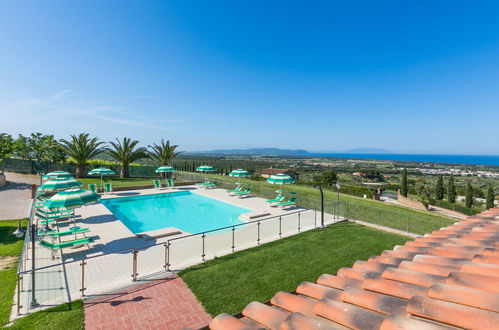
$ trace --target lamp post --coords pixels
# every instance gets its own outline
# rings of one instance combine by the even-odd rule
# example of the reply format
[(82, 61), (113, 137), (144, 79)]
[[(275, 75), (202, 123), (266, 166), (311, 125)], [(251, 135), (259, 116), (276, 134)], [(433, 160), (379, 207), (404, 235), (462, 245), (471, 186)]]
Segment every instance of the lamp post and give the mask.
[(336, 183), (337, 193), (337, 201), (339, 204), (340, 199), (339, 201), (339, 193), (341, 186), (339, 183), (339, 182)]
[(26, 231), (21, 228), (21, 221), (23, 220), (19, 220), (17, 228), (13, 233), (13, 236), (14, 234), (17, 238), (21, 238), (24, 234), (25, 232)]
[(36, 289), (35, 282), (35, 245), (36, 225), (32, 223), (31, 226), (31, 234), (32, 250), (32, 277), (31, 281), (32, 285), (32, 297), (30, 307), (33, 308), (39, 307), (39, 303), (36, 301), (35, 292), (35, 287)]
[(324, 228), (324, 198), (323, 191), (321, 185), (318, 185), (317, 188), (319, 189), (321, 197), (321, 227)]

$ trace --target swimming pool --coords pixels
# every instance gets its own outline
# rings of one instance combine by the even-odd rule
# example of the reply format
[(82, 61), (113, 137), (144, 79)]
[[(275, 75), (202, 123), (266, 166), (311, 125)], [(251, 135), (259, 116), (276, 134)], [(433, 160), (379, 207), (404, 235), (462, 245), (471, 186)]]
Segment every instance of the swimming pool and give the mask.
[(174, 227), (189, 233), (197, 233), (213, 229), (239, 224), (245, 222), (238, 218), (241, 214), (250, 212), (250, 210), (215, 200), (210, 198), (189, 192), (173, 192), (158, 194), (117, 198), (102, 200), (102, 202), (133, 234), (169, 227)]

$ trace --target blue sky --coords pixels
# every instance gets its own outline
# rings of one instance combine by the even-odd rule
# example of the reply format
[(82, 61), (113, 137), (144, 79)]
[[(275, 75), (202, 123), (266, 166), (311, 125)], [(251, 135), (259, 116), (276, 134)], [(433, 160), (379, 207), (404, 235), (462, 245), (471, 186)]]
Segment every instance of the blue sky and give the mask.
[(88, 132), (105, 140), (126, 136), (138, 139), (146, 145), (164, 138), (180, 145), (182, 150), (242, 147), (268, 147), (297, 148), (315, 151), (338, 151), (363, 147), (375, 147), (405, 153), (499, 154), (499, 19), (499, 2), (493, 1), (186, 1), (4, 1), (0, 2), (0, 131), (15, 134), (37, 131), (67, 138), (71, 133)]

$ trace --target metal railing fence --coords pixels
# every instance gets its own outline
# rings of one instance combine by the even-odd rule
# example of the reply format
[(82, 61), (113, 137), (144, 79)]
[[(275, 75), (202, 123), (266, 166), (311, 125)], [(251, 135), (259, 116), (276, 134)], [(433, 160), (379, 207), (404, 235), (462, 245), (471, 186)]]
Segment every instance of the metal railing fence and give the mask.
[[(106, 287), (103, 283), (111, 283), (115, 285), (121, 281), (124, 285), (141, 277), (145, 277), (158, 273), (175, 271), (228, 254), (320, 227), (320, 213), (314, 210), (304, 209), (278, 216), (274, 216), (169, 239), (143, 247), (129, 248), (86, 257), (81, 259), (62, 262), (32, 269), (26, 261), (30, 259), (28, 250), (32, 237), (26, 236), (25, 245), (18, 270), (18, 290), (16, 294), (17, 310), (19, 314), (24, 305), (29, 310), (32, 306), (33, 300), (43, 303), (49, 301), (64, 300), (64, 291), (60, 288), (67, 285), (66, 289), (72, 297), (79, 291), (82, 297), (99, 293)], [(119, 278), (115, 277), (108, 269), (114, 265), (121, 265), (130, 263), (129, 273)], [(343, 219), (338, 216), (328, 216), (325, 223), (330, 224)], [(31, 287), (22, 283), (27, 280), (31, 285), (34, 281), (45, 284)], [(65, 272), (66, 283), (61, 279), (52, 279), (57, 275), (61, 276)], [(55, 292), (48, 294), (49, 289)], [(25, 293), (24, 299), (20, 296)], [(40, 236), (33, 239), (39, 240)]]
[[(455, 220), (422, 212), (410, 210), (400, 210), (386, 206), (365, 205), (357, 203), (342, 201), (337, 201), (334, 203), (325, 203), (324, 208), (326, 213), (334, 214), (338, 214), (352, 220), (358, 220), (375, 224), (382, 226), (400, 230), (408, 233), (422, 235), (452, 224)], [(182, 180), (197, 181), (202, 181), (206, 179), (217, 181), (217, 186), (226, 189), (234, 189), (234, 184), (233, 180), (228, 180), (225, 176), (193, 173), (179, 172), (175, 175)], [(276, 194), (275, 190), (282, 188), (289, 191), (293, 191), (293, 186), (275, 186), (275, 188), (262, 185), (257, 182), (244, 181), (244, 184), (252, 189), (251, 193), (262, 198), (274, 198)], [(297, 205), (304, 208), (320, 210), (321, 204), (320, 196), (298, 195), (298, 200)]]

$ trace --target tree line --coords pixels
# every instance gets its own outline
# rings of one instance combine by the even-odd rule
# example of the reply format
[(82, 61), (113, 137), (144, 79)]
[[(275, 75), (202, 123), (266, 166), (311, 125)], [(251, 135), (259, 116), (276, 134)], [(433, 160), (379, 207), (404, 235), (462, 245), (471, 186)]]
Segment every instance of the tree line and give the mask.
[(24, 136), (20, 134), (16, 140), (12, 136), (5, 133), (0, 133), (0, 159), (8, 157), (12, 157), (31, 160), (53, 162), (59, 162), (66, 161), (70, 156), (76, 164), (76, 177), (81, 177), (85, 175), (85, 167), (88, 161), (100, 154), (107, 154), (117, 162), (121, 164), (120, 177), (125, 178), (129, 177), (129, 165), (134, 162), (146, 158), (155, 160), (162, 166), (167, 165), (177, 156), (181, 153), (176, 151), (178, 145), (170, 144), (170, 141), (162, 139), (159, 144), (148, 145), (148, 148), (139, 146), (139, 141), (128, 137), (114, 141), (105, 142), (96, 137), (92, 137), (87, 133), (81, 133), (78, 135), (71, 135), (69, 139), (55, 139), (53, 135), (44, 135), (40, 133), (33, 133), (29, 136)]
[[(445, 187), (444, 182), (444, 176), (442, 175), (438, 176), (438, 177), (433, 190), (433, 195), (426, 189), (424, 185), (421, 185), (417, 191), (418, 195), (428, 199), (428, 200), (443, 201), (446, 197), (446, 201), (451, 204), (455, 204), (458, 194), (453, 175), (451, 174), (448, 179)], [(468, 179), (464, 193), (464, 203), (467, 209), (473, 207), (476, 197), (485, 197), (485, 203), (486, 209), (494, 207), (495, 193), (492, 184), (489, 184), (486, 194), (483, 196), (483, 192), (481, 190), (474, 187)], [(408, 188), (407, 169), (404, 168), (402, 172), (401, 183), (401, 194), (407, 198)]]

